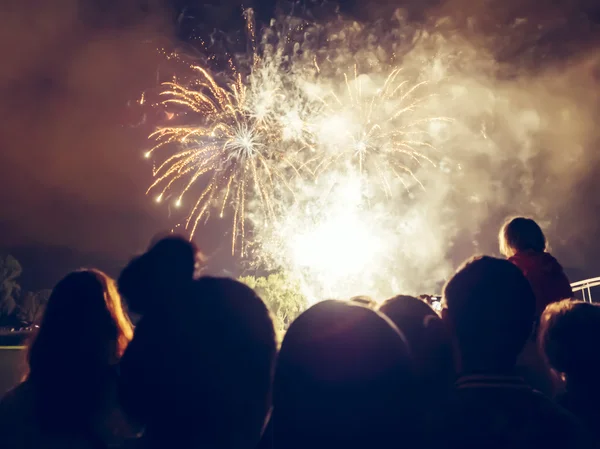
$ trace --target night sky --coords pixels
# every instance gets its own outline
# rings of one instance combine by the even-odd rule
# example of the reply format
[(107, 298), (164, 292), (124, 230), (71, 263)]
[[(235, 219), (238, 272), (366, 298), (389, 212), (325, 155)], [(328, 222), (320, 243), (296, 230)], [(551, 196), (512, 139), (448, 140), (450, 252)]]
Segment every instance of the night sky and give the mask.
[[(190, 37), (214, 28), (229, 29), (239, 26), (240, 3), (235, 1), (149, 0), (6, 0), (0, 3), (0, 171), (0, 247), (14, 254), (24, 265), (23, 284), (30, 289), (49, 287), (70, 269), (95, 265), (114, 275), (130, 256), (144, 249), (154, 234), (171, 228), (175, 224), (166, 207), (159, 207), (144, 193), (151, 179), (151, 166), (142, 156), (148, 145), (147, 136), (153, 125), (138, 108), (130, 107), (144, 90), (157, 86), (157, 71), (163, 62), (156, 48), (167, 43), (189, 43)], [(343, 2), (342, 12), (361, 20), (375, 20), (397, 5), (408, 9), (412, 21), (430, 24), (449, 15), (466, 27), (470, 16), (478, 18), (479, 32), (487, 37), (498, 59), (517, 65), (529, 63), (531, 69), (567, 63), (581, 54), (593, 52), (598, 43), (600, 8), (597, 1), (504, 0), (470, 1), (465, 0), (397, 2), (393, 7), (384, 0)], [(594, 238), (600, 229), (600, 207), (597, 157), (590, 164), (590, 170), (571, 194), (574, 202), (556, 228), (555, 251), (566, 258), (574, 276), (600, 275), (600, 244)], [(221, 223), (214, 223), (197, 233), (197, 244), (213, 258), (215, 270), (236, 270)], [(490, 230), (479, 234), (483, 248), (494, 248), (498, 216), (490, 218)], [(509, 37), (506, 26), (519, 17), (529, 18), (528, 31)], [(260, 17), (267, 18), (275, 9), (275, 0), (258, 3)], [(568, 232), (571, 220), (578, 223), (578, 233)]]

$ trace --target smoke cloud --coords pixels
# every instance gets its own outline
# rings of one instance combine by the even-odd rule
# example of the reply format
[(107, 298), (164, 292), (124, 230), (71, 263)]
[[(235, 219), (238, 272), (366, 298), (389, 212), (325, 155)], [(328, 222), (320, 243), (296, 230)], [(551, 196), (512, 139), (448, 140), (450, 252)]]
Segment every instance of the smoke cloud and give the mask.
[[(302, 277), (309, 298), (371, 294), (381, 299), (397, 291), (412, 293), (439, 291), (440, 285), (464, 259), (475, 253), (497, 253), (496, 233), (507, 215), (534, 216), (547, 231), (553, 250), (568, 267), (578, 267), (591, 276), (597, 263), (596, 249), (585, 243), (597, 228), (595, 199), (583, 192), (582, 185), (594, 184), (599, 160), (594, 149), (598, 131), (594, 120), (598, 106), (596, 70), (598, 58), (593, 50), (582, 51), (566, 60), (552, 60), (551, 55), (566, 50), (549, 45), (552, 36), (564, 36), (565, 31), (550, 20), (551, 13), (532, 20), (519, 15), (527, 11), (509, 11), (494, 24), (487, 9), (460, 17), (445, 14), (447, 5), (441, 6), (438, 18), (426, 24), (411, 22), (406, 10), (396, 10), (390, 19), (367, 24), (352, 20), (341, 20), (306, 31), (296, 57), (320, 62), (320, 76), (333, 80), (328, 88), (344, 103), (351, 103), (341, 74), (356, 62), (358, 79), (351, 73), (350, 91), (359, 83), (365, 92), (371, 82), (381, 87), (390, 67), (400, 66), (404, 77), (412, 81), (428, 81), (428, 93), (434, 95), (420, 104), (417, 115), (450, 117), (453, 123), (439, 125), (429, 136), (436, 149), (435, 168), (425, 162), (413, 170), (422, 187), (392, 188), (391, 199), (377, 199), (376, 205), (353, 215), (346, 210), (336, 214), (347, 218), (344, 224), (319, 212), (315, 219), (303, 202), (287, 212), (278, 246), (268, 249), (278, 264)], [(350, 118), (332, 123), (324, 140), (336, 140), (347, 129), (358, 125)], [(295, 242), (316, 220), (313, 260), (307, 256), (308, 238)], [(363, 247), (362, 227), (381, 238), (374, 240), (368, 252)], [(332, 260), (325, 252), (338, 247), (341, 257)], [(328, 232), (329, 220), (337, 224), (338, 232)], [(382, 254), (374, 254), (377, 241), (383, 242)], [(339, 278), (340, 266), (348, 267), (349, 272)], [(270, 245), (273, 237), (268, 230), (266, 240)], [(324, 206), (330, 211), (338, 201)], [(562, 39), (565, 46), (572, 46), (573, 42)], [(531, 47), (522, 46), (527, 39)], [(317, 37), (322, 32), (328, 39)], [(515, 43), (513, 35), (522, 40)], [(364, 259), (362, 265), (354, 259)]]

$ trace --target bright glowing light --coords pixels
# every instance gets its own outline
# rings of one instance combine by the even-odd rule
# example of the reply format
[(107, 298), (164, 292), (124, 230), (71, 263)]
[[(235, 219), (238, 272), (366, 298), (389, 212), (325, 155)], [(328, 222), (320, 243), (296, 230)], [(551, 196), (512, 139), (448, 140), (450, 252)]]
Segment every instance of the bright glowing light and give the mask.
[[(281, 217), (272, 228), (261, 233), (267, 239), (261, 242), (261, 252), (277, 259), (277, 264), (284, 267), (291, 277), (298, 279), (304, 294), (311, 303), (326, 298), (348, 298), (358, 293), (374, 294), (379, 299), (384, 299), (388, 289), (382, 288), (376, 278), (388, 261), (389, 239), (394, 238), (389, 228), (389, 221), (384, 210), (369, 207), (360, 176), (349, 174), (330, 174), (314, 186), (314, 192), (327, 192), (309, 201), (304, 200), (290, 207), (285, 216)], [(310, 197), (311, 191), (305, 193)]]
[[(292, 232), (289, 245), (293, 264), (301, 268), (312, 270), (323, 274), (335, 282), (344, 277), (360, 274), (366, 266), (373, 263), (375, 256), (382, 250), (382, 243), (369, 227), (366, 217), (368, 211), (364, 210), (361, 183), (358, 178), (348, 178), (338, 182), (330, 198), (325, 200), (331, 202), (326, 209), (314, 220), (314, 224)], [(306, 215), (310, 217), (310, 208)]]
[(381, 249), (382, 244), (365, 223), (361, 221), (360, 214), (354, 209), (331, 214), (318, 223), (311, 229), (304, 232), (300, 231), (291, 241), (290, 248), (294, 264), (300, 267), (320, 272), (330, 279), (335, 280), (351, 275), (360, 275), (365, 266), (372, 262), (375, 256)]
[[(271, 269), (281, 269), (299, 280), (306, 296), (312, 300), (368, 294), (381, 299), (400, 285), (391, 271), (390, 252), (402, 249), (401, 239), (409, 236), (406, 223), (414, 218), (419, 231), (427, 229), (420, 215), (410, 215), (404, 203), (409, 193), (426, 189), (418, 174), (435, 168), (439, 154), (438, 137), (451, 122), (434, 107), (426, 107), (433, 86), (416, 76), (403, 78), (401, 70), (384, 58), (378, 63), (360, 63), (348, 49), (343, 58), (330, 57), (326, 50), (336, 54), (339, 48), (313, 49), (305, 42), (294, 42), (293, 33), (306, 37), (304, 25), (294, 27), (289, 23), (265, 31), (267, 39), (255, 39), (252, 13), (248, 12), (249, 54), (230, 56), (228, 70), (222, 73), (200, 65), (190, 66), (193, 76), (164, 84), (163, 101), (167, 121), (150, 136), (156, 145), (144, 156), (158, 159), (150, 191), (158, 191), (157, 202), (172, 194), (178, 207), (185, 202), (190, 207), (185, 226), (191, 235), (212, 216), (231, 218), (231, 249)], [(247, 238), (247, 228), (252, 230), (251, 238)]]
[(442, 308), (442, 303), (439, 301), (435, 301), (430, 304), (433, 310), (438, 313), (438, 314), (442, 312), (443, 306)]

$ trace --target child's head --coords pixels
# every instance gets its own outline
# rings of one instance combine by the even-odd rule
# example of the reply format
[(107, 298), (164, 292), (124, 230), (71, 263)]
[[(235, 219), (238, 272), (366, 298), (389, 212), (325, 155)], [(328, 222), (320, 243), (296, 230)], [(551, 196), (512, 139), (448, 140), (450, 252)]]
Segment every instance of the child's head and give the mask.
[(539, 225), (533, 219), (522, 217), (516, 217), (508, 220), (502, 227), (499, 233), (499, 244), (501, 253), (506, 257), (513, 257), (517, 252), (526, 251), (544, 252), (546, 249), (547, 242), (543, 232)]

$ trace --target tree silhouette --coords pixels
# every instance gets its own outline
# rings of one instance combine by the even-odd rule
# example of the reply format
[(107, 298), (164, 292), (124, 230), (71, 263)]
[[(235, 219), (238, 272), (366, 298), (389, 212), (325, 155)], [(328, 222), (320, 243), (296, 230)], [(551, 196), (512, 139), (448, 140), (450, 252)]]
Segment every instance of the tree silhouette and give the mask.
[(19, 262), (11, 254), (0, 254), (0, 318), (7, 317), (11, 315), (15, 310), (17, 306), (17, 301), (21, 291), (21, 288), (17, 280), (22, 272), (22, 268)]
[(19, 312), (18, 314), (20, 319), (29, 323), (37, 323), (41, 319), (52, 290), (46, 289), (35, 292), (27, 292), (23, 294), (18, 304)]
[(276, 320), (276, 327), (280, 330), (286, 329), (289, 325), (307, 306), (306, 300), (301, 292), (299, 283), (286, 277), (281, 273), (274, 273), (265, 277), (243, 276), (239, 280), (255, 290), (267, 305), (274, 316)]

